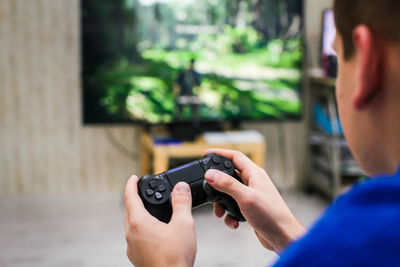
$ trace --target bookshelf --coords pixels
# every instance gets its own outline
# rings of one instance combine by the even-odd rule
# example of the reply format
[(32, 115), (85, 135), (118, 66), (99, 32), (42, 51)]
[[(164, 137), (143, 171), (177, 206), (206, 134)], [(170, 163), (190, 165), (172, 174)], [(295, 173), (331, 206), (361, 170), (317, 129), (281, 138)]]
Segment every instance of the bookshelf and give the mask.
[(349, 185), (356, 181), (364, 175), (352, 155), (342, 132), (339, 120), (335, 94), (335, 79), (322, 77), (324, 76), (310, 73), (308, 76), (308, 83), (310, 90), (310, 112), (308, 142), (309, 154), (308, 174), (304, 182), (305, 187), (311, 189), (315, 189), (319, 191), (330, 198), (334, 198), (342, 192)]

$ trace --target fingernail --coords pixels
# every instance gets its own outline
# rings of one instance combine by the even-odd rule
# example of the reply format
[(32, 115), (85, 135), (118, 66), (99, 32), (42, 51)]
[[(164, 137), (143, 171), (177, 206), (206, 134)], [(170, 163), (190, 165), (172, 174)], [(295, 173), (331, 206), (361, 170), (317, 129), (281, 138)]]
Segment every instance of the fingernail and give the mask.
[(235, 230), (236, 228), (236, 222), (229, 222), (228, 226), (232, 229)]
[(218, 171), (213, 169), (209, 169), (211, 170), (208, 170), (206, 174), (207, 178), (207, 180), (210, 184), (211, 183), (215, 182), (216, 179), (218, 174)]
[(187, 183), (182, 182), (178, 183), (175, 187), (175, 190), (178, 192), (189, 193), (190, 191), (189, 185)]

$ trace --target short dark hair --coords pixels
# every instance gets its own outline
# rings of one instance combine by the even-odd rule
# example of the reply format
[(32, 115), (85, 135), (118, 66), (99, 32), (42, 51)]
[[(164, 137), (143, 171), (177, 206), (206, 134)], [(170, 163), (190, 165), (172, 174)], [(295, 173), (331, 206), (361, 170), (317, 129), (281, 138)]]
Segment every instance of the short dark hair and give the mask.
[(353, 40), (353, 30), (359, 25), (363, 24), (369, 27), (374, 34), (388, 41), (396, 43), (400, 41), (400, 32), (399, 28), (400, 22), (400, 0), (335, 0), (334, 5), (335, 19), (338, 33), (339, 33), (343, 40), (344, 50), (344, 55), (345, 59), (350, 59), (353, 55), (355, 51), (355, 46)]

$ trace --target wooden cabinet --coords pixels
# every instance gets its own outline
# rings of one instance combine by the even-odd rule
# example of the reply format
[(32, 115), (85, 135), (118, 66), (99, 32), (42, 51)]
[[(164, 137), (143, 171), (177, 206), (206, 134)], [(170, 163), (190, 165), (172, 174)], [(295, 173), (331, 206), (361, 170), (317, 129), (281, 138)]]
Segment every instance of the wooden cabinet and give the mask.
[(159, 173), (169, 169), (169, 160), (173, 158), (179, 159), (180, 158), (198, 158), (202, 157), (205, 150), (211, 148), (221, 148), (241, 151), (247, 155), (258, 165), (263, 168), (265, 164), (266, 150), (266, 141), (253, 143), (249, 142), (224, 144), (209, 144), (202, 136), (191, 142), (184, 142), (180, 144), (156, 144), (151, 135), (144, 132), (141, 135), (141, 153), (140, 151), (141, 159), (141, 175)]

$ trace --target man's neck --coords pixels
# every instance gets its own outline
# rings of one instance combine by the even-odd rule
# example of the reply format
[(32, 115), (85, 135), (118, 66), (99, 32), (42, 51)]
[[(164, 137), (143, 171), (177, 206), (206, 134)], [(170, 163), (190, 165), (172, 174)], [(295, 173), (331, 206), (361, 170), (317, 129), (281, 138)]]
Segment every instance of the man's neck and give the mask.
[(387, 139), (387, 150), (392, 168), (396, 171), (398, 170), (400, 163), (400, 51), (397, 46), (395, 46), (390, 48), (387, 57), (388, 55), (388, 71), (385, 86), (386, 84), (385, 92), (387, 92), (385, 96), (384, 95), (386, 107), (381, 107), (386, 109), (383, 115), (385, 119), (386, 131), (384, 134)]

